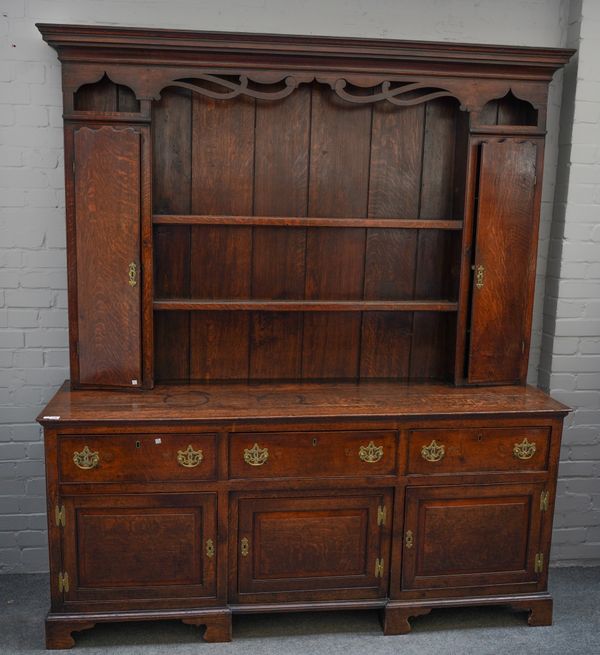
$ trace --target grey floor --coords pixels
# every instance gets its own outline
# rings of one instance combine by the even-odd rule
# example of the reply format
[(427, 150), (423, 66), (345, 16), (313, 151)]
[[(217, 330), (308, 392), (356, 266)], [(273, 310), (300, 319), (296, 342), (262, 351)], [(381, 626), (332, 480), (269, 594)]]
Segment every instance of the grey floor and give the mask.
[[(200, 655), (311, 655), (315, 654), (348, 655), (427, 655), (431, 654), (474, 655), (573, 654), (600, 655), (600, 568), (552, 569), (550, 586), (555, 599), (554, 626), (531, 628), (526, 625), (525, 614), (515, 614), (503, 607), (434, 610), (430, 615), (413, 620), (413, 632), (407, 636), (383, 637), (375, 611), (235, 616), (233, 629), (234, 641), (227, 644), (207, 644), (200, 639), (200, 629), (174, 622), (102, 624), (89, 631), (75, 634), (77, 651), (85, 655), (105, 654), (126, 655), (187, 655), (193, 653)], [(43, 618), (47, 608), (47, 575), (2, 575), (0, 582), (0, 655), (43, 653)]]

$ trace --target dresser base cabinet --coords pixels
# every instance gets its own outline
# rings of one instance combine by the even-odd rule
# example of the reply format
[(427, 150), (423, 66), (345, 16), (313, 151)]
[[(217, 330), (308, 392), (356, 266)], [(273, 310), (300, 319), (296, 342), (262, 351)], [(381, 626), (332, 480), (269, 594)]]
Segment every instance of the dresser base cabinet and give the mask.
[(409, 632), (409, 619), (439, 607), (496, 604), (530, 612), (529, 625), (549, 625), (553, 606), (546, 586), (557, 466), (564, 407), (536, 389), (516, 386), (466, 390), (448, 386), (374, 382), (361, 384), (315, 383), (284, 387), (266, 383), (259, 385), (163, 386), (142, 393), (72, 390), (66, 382), (39, 418), (44, 427), (47, 469), (52, 605), (47, 621), (47, 648), (72, 647), (72, 634), (100, 622), (176, 619), (205, 628), (205, 641), (229, 641), (232, 613), (362, 609), (381, 610), (385, 635)]

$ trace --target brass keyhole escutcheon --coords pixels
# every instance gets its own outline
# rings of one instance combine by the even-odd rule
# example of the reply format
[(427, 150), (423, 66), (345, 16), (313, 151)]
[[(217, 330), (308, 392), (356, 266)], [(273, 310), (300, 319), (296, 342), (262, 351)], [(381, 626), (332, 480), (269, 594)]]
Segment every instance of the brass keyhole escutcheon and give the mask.
[(249, 542), (248, 538), (245, 537), (241, 539), (240, 549), (242, 557), (247, 557), (249, 553)]
[(212, 539), (207, 539), (206, 544), (206, 555), (209, 559), (210, 558), (214, 557), (215, 552), (215, 548), (214, 543)]
[(135, 262), (131, 262), (129, 265), (128, 270), (128, 276), (129, 280), (128, 282), (131, 287), (135, 287), (137, 283), (137, 266)]
[(141, 443), (138, 439), (135, 444), (135, 447), (139, 449), (141, 447)]
[(475, 270), (476, 283), (475, 285), (477, 289), (481, 289), (484, 287), (485, 269), (484, 265), (478, 265)]
[(315, 447), (317, 446), (318, 441), (316, 437), (313, 437), (312, 442), (312, 446)]

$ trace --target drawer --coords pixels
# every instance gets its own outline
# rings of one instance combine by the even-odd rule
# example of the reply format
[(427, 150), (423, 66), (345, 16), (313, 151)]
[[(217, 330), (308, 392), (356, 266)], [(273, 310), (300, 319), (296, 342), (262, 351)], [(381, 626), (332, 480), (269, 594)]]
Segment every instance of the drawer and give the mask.
[(258, 433), (242, 433), (230, 435), (229, 452), (230, 478), (274, 478), (328, 476), (333, 477), (395, 474), (396, 468), (396, 433), (392, 431), (337, 431), (325, 432), (310, 432)]
[(206, 480), (214, 480), (217, 473), (216, 434), (123, 434), (115, 435), (64, 436), (60, 438), (58, 451), (59, 477), (61, 482), (131, 482)]
[(550, 428), (540, 427), (484, 427), (463, 429), (426, 429), (409, 431), (408, 474), (420, 474), (503, 471), (534, 471), (547, 469), (550, 432)]

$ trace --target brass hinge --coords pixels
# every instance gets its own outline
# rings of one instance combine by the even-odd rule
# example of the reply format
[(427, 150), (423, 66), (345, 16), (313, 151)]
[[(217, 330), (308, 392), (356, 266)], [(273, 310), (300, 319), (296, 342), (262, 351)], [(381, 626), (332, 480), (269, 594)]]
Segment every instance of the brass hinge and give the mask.
[(549, 503), (549, 491), (542, 491), (540, 495), (540, 510), (543, 511), (548, 511)]
[(58, 588), (60, 593), (67, 592), (69, 591), (69, 577), (67, 572), (60, 572), (58, 575)]
[(535, 561), (534, 570), (535, 573), (541, 573), (543, 570), (544, 562), (544, 558), (543, 553), (537, 553), (535, 557)]
[(379, 577), (381, 578), (383, 577), (384, 569), (384, 562), (383, 558), (377, 558), (375, 564), (375, 577)]
[(377, 515), (377, 526), (385, 526), (386, 522), (387, 512), (386, 507), (387, 506), (383, 505), (382, 506), (378, 506)]
[(409, 549), (413, 547), (414, 541), (413, 533), (411, 530), (407, 530), (405, 536), (405, 546), (408, 550)]
[(61, 527), (59, 526), (65, 527), (66, 523), (66, 512), (64, 504), (63, 506), (55, 505), (55, 517), (56, 527)]

